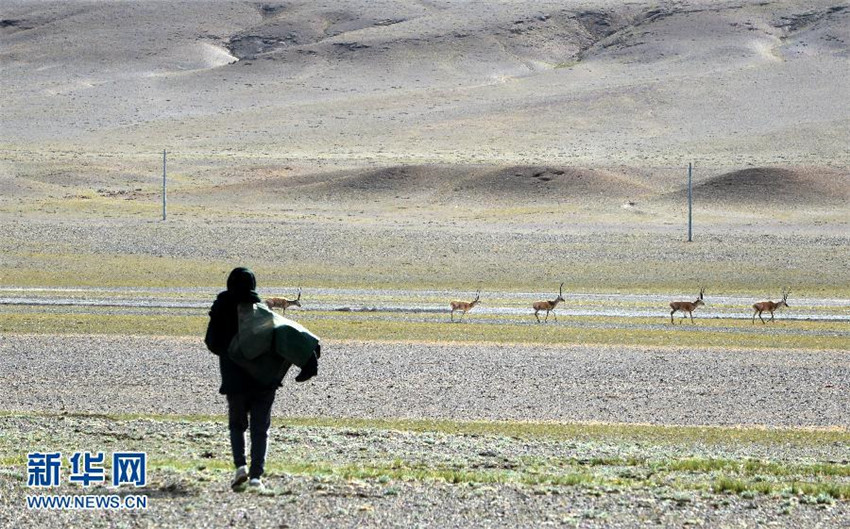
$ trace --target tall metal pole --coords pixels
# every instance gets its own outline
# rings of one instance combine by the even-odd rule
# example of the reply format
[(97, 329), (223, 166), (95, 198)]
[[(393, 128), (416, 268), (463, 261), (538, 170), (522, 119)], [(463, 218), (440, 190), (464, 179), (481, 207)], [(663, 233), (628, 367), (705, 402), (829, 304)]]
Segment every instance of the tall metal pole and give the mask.
[(167, 213), (167, 193), (166, 160), (166, 150), (163, 150), (163, 169), (162, 192), (162, 220), (165, 221)]
[(689, 163), (688, 170), (688, 242), (692, 242), (692, 165), (693, 164)]

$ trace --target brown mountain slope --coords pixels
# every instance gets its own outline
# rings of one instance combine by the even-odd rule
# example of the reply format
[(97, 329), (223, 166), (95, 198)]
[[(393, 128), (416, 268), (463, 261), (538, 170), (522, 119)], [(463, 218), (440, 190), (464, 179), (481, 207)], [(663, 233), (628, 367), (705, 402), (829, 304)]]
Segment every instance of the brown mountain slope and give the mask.
[(461, 165), (410, 165), (370, 169), (357, 169), (289, 176), (286, 171), (248, 177), (238, 184), (214, 186), (206, 190), (193, 191), (200, 196), (255, 197), (259, 200), (302, 199), (327, 201), (390, 200), (398, 198), (409, 198), (421, 201), (444, 202), (458, 201), (471, 203), (506, 202), (528, 203), (559, 202), (570, 200), (592, 201), (644, 196), (649, 192), (645, 187), (611, 171), (594, 169), (536, 166), (516, 166), (504, 167)]
[(607, 170), (563, 167), (529, 166), (516, 166), (490, 170), (480, 174), (472, 174), (454, 186), (453, 191), (494, 199), (502, 199), (514, 201), (547, 202), (560, 202), (568, 200), (603, 200), (642, 196), (649, 191), (643, 187)]
[[(724, 173), (713, 177), (694, 185), (693, 192), (696, 200), (719, 205), (748, 205), (755, 207), (762, 205), (792, 207), (838, 206), (850, 203), (850, 172), (829, 169), (785, 168), (759, 167)], [(680, 200), (686, 195), (687, 190), (683, 189), (666, 196)]]

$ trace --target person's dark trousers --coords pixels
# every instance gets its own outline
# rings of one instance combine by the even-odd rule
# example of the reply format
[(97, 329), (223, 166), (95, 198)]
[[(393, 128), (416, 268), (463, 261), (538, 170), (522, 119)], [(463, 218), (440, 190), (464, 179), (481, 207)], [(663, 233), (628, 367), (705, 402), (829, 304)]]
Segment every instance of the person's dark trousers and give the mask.
[(251, 462), (249, 472), (249, 478), (258, 478), (263, 475), (268, 441), (268, 434), (271, 423), (271, 411), (275, 396), (275, 389), (263, 392), (231, 394), (227, 395), (229, 414), (229, 425), (231, 445), (235, 467), (246, 466), (245, 443), (245, 433), (250, 425), (251, 448)]

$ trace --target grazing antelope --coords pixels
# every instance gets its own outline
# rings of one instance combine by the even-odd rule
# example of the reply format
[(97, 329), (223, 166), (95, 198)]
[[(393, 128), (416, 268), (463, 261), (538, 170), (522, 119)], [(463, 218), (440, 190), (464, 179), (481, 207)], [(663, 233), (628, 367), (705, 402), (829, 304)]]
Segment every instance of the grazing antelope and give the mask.
[(549, 313), (552, 312), (555, 321), (557, 321), (557, 317), (553, 311), (560, 301), (565, 301), (562, 295), (563, 281), (559, 288), (559, 294), (553, 301), (538, 301), (533, 303), (534, 314), (538, 322), (540, 322), (538, 313), (542, 310), (546, 310), (546, 315), (544, 322), (548, 320)]
[(480, 289), (479, 289), (474, 300), (470, 302), (458, 301), (450, 301), (451, 311), (451, 319), (453, 322), (453, 315), (455, 311), (462, 311), (460, 319), (461, 320), (467, 311), (471, 310), (475, 305), (479, 303), (480, 299)]
[(298, 294), (296, 299), (292, 300), (288, 300), (284, 298), (280, 298), (274, 297), (266, 299), (266, 305), (271, 309), (278, 307), (281, 308), (284, 313), (289, 306), (294, 306), (301, 307), (300, 298), (301, 300), (301, 288), (299, 288)]
[(693, 324), (693, 312), (697, 307), (706, 305), (703, 300), (704, 288), (700, 288), (699, 297), (694, 302), (678, 301), (674, 301), (670, 303), (671, 313), (670, 312), (671, 319), (671, 323), (674, 324), (673, 315), (676, 311), (681, 311), (683, 315), (681, 319), (685, 319), (685, 314), (689, 315)]
[(782, 307), (788, 308), (787, 298), (790, 291), (786, 290), (783, 290), (782, 295), (782, 300), (778, 302), (767, 301), (756, 303), (752, 306), (754, 312), (752, 322), (754, 324), (755, 317), (757, 314), (764, 325), (765, 322), (762, 317), (762, 312), (769, 311), (771, 316), (769, 321), (773, 321), (774, 317), (774, 311)]

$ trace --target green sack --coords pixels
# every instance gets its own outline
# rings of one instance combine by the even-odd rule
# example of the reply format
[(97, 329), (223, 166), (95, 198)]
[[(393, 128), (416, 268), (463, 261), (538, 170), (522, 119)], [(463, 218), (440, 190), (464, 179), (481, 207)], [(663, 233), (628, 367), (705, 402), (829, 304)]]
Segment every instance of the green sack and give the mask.
[(313, 355), (319, 342), (319, 338), (304, 327), (298, 323), (275, 313), (274, 324), (274, 348), (277, 355), (300, 367), (304, 367)]
[(228, 351), (228, 356), (261, 383), (270, 383), (275, 380), (282, 380), (292, 363), (302, 368), (310, 360), (319, 342), (319, 338), (299, 324), (274, 312), (263, 303), (243, 303), (238, 305), (238, 332), (231, 341)]
[(238, 346), (238, 342), (235, 336), (228, 351), (229, 358), (235, 363), (241, 367), (254, 379), (262, 386), (272, 386), (280, 383), (286, 375), (292, 364), (281, 357), (270, 351), (251, 359), (246, 358), (241, 350)]
[(265, 305), (257, 303), (240, 303), (237, 308), (238, 320), (238, 331), (234, 339), (236, 343), (231, 342), (231, 348), (235, 346), (239, 348), (243, 357), (248, 360), (252, 360), (271, 351), (273, 346), (274, 332), (274, 314)]

